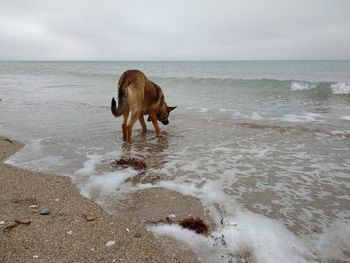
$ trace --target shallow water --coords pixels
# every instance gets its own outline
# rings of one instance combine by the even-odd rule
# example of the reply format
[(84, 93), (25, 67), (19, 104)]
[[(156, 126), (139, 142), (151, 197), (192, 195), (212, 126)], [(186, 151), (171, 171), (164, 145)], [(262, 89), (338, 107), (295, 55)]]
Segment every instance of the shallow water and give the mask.
[[(138, 173), (131, 169), (117, 170), (109, 164), (118, 157), (135, 157), (145, 160), (148, 166), (147, 174), (161, 175), (162, 179), (157, 185), (199, 198), (217, 224), (213, 238), (202, 238), (175, 227), (159, 227), (151, 230), (156, 233), (170, 235), (189, 243), (194, 251), (210, 262), (239, 262), (247, 252), (258, 262), (316, 262), (331, 260), (350, 262), (350, 67), (350, 61), (284, 61), (278, 62), (0, 62), (0, 134), (24, 141), (28, 145), (6, 161), (19, 167), (72, 176), (83, 194), (95, 200), (108, 209), (106, 200), (138, 189), (156, 187), (150, 184), (132, 186), (124, 181)], [(138, 124), (134, 129), (132, 146), (124, 144), (121, 139), (121, 119), (114, 119), (109, 110), (110, 98), (115, 95), (115, 83), (121, 73), (127, 68), (139, 68), (163, 87), (168, 104), (179, 106), (170, 118), (170, 125), (161, 127), (163, 136), (156, 137), (150, 124), (148, 134), (142, 134)], [(225, 244), (214, 239), (225, 235)]]

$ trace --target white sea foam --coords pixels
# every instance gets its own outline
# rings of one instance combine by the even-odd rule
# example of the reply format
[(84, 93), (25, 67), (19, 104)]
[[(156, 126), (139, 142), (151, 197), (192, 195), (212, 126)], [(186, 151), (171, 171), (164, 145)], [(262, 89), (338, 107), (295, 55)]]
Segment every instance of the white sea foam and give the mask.
[(28, 161), (28, 158), (35, 159), (35, 155), (36, 156), (42, 152), (41, 148), (41, 143), (44, 139), (33, 139), (27, 144), (19, 151), (15, 154), (10, 156), (9, 158), (4, 161), (7, 164), (14, 165), (18, 165), (23, 162)]
[(350, 121), (350, 115), (343, 115), (345, 116), (341, 116), (340, 119)]
[(87, 155), (88, 160), (85, 161), (82, 168), (76, 171), (75, 174), (86, 176), (89, 176), (94, 174), (95, 168), (97, 164), (100, 164), (103, 159), (104, 159), (102, 155)]
[[(216, 163), (221, 169), (217, 170), (210, 162), (210, 157), (203, 155), (201, 159), (189, 163), (176, 160), (168, 163), (164, 169), (176, 174), (176, 168), (181, 170), (181, 174), (186, 173), (197, 173), (202, 183), (198, 184), (198, 178), (184, 177), (179, 176), (173, 181), (162, 181), (156, 186), (180, 192), (184, 194), (199, 198), (211, 217), (218, 226), (212, 233), (213, 237), (204, 237), (176, 226), (160, 225), (149, 229), (157, 235), (163, 235), (170, 236), (183, 242), (187, 245), (205, 262), (239, 262), (247, 252), (251, 254), (254, 262), (321, 262), (331, 256), (336, 259), (344, 259), (343, 251), (347, 249), (347, 242), (338, 242), (339, 248), (333, 250), (331, 245), (328, 252), (321, 254), (322, 246), (326, 246), (328, 235), (323, 238), (318, 235), (297, 236), (287, 228), (281, 221), (277, 221), (265, 216), (249, 212), (244, 208), (230, 195), (225, 192), (226, 185), (236, 185), (236, 171), (235, 165), (231, 166), (228, 173), (223, 169), (219, 158)], [(287, 184), (274, 182), (268, 186), (274, 188), (276, 192), (283, 192), (283, 195), (291, 195), (299, 199), (312, 200), (307, 193), (308, 187), (297, 192), (288, 188)], [(251, 147), (246, 152), (259, 159), (268, 159), (270, 154), (279, 150), (277, 148), (262, 146)], [(226, 167), (230, 159), (242, 160), (240, 154), (232, 155), (232, 149), (218, 145), (209, 152), (216, 154), (232, 156), (224, 160)], [(318, 210), (307, 207), (300, 216), (300, 221), (308, 221), (316, 215), (322, 215), (324, 210)], [(310, 161), (312, 166), (312, 156), (302, 152), (298, 154), (298, 158)], [(248, 193), (251, 189), (237, 184), (236, 188), (241, 188), (240, 192)], [(302, 183), (308, 185), (313, 183), (310, 177), (305, 176)], [(257, 183), (254, 188), (265, 191), (266, 185)], [(272, 200), (273, 203), (281, 205), (285, 201), (289, 202), (289, 199)], [(293, 162), (289, 164), (294, 173), (298, 168)], [(209, 178), (203, 174), (220, 174), (220, 176)], [(334, 233), (334, 238), (341, 238), (348, 242), (348, 237), (337, 237), (337, 233)], [(322, 118), (321, 114), (311, 113), (314, 118)], [(285, 213), (292, 213), (293, 207), (284, 206), (290, 210)], [(222, 216), (226, 217), (223, 226), (220, 223)], [(151, 185), (141, 185), (142, 188), (156, 187)], [(250, 174), (250, 170), (246, 166), (245, 173)], [(221, 242), (223, 234), (226, 245)], [(197, 167), (202, 167), (203, 176)], [(318, 169), (323, 169), (317, 161)], [(259, 176), (264, 176), (262, 168)], [(337, 170), (342, 167), (332, 167)], [(326, 225), (321, 228), (326, 230)], [(324, 240), (323, 244), (318, 240)]]
[(344, 138), (350, 136), (350, 130), (335, 130), (330, 132), (331, 134), (339, 136)]
[(259, 113), (254, 112), (251, 117), (251, 119), (256, 120), (261, 120), (264, 118), (258, 114)]
[(197, 255), (202, 257), (202, 262), (246, 262), (244, 259), (249, 253), (250, 257), (247, 261), (253, 260), (253, 262), (263, 263), (267, 262), (276, 263), (284, 262), (288, 263), (301, 262), (320, 262), (337, 261), (348, 262), (350, 258), (343, 253), (350, 250), (350, 228), (349, 224), (341, 223), (336, 223), (326, 229), (323, 233), (303, 238), (295, 235), (279, 222), (260, 215), (254, 214), (250, 212), (242, 212), (234, 218), (234, 224), (224, 225), (207, 237), (197, 234), (190, 230), (184, 229), (177, 225), (159, 225), (150, 227), (149, 230), (155, 234), (160, 236), (164, 235), (169, 236), (182, 242), (189, 246)]
[(333, 94), (350, 94), (350, 85), (346, 83), (340, 82), (339, 83), (331, 84), (330, 88), (331, 88)]
[(203, 113), (208, 111), (208, 108), (200, 107), (188, 107), (186, 108), (185, 109), (185, 110), (190, 111), (202, 112)]
[(75, 172), (72, 178), (77, 184), (80, 190), (81, 194), (89, 198), (93, 198), (96, 200), (101, 202), (108, 195), (112, 195), (123, 192), (128, 192), (130, 191), (124, 183), (126, 179), (136, 175), (138, 172), (130, 168), (126, 169), (119, 169), (115, 171), (111, 172), (99, 171), (98, 167), (106, 162), (110, 163), (118, 154), (118, 152), (109, 152), (102, 155), (93, 154), (95, 155), (87, 155), (87, 160), (84, 162), (83, 167)]
[(335, 222), (322, 233), (314, 237), (315, 252), (317, 253), (322, 260), (322, 262), (330, 262), (334, 261), (338, 262), (350, 262), (350, 257), (345, 255), (343, 251), (350, 251), (350, 224), (343, 222)]
[(208, 237), (196, 234), (192, 231), (184, 229), (177, 225), (160, 225), (151, 227), (150, 230), (157, 235), (165, 235), (170, 236), (185, 243), (197, 254), (201, 256), (203, 262), (245, 262), (244, 259), (249, 253), (254, 262), (279, 262), (292, 262), (309, 262), (312, 256), (308, 249), (308, 245), (301, 239), (296, 236), (283, 226), (280, 222), (255, 214), (248, 212), (240, 212), (232, 221), (236, 223), (226, 225), (215, 231)]
[(314, 84), (309, 83), (305, 82), (300, 82), (292, 81), (290, 85), (290, 89), (293, 91), (298, 91), (309, 90), (316, 87), (316, 85)]
[(324, 122), (324, 120), (320, 120), (320, 118), (324, 118), (324, 116), (320, 114), (314, 113), (306, 113), (302, 115), (288, 114), (286, 114), (280, 118), (281, 121), (292, 122)]
[(221, 108), (218, 110), (221, 112), (225, 112), (230, 113), (233, 118), (252, 118), (256, 117), (259, 118), (259, 116), (254, 114), (258, 114), (254, 112), (251, 117), (247, 115), (245, 115), (238, 111), (233, 109), (229, 109)]
[(89, 198), (92, 198), (98, 201), (102, 201), (106, 196), (129, 191), (129, 189), (124, 189), (120, 187), (125, 181), (127, 179), (137, 174), (137, 172), (130, 169), (126, 169), (118, 171), (109, 173), (105, 173), (97, 175), (93, 175), (89, 176), (87, 180), (82, 181), (78, 184), (80, 189), (81, 194)]
[(44, 153), (42, 143), (45, 140), (41, 138), (39, 139), (32, 139), (26, 146), (16, 153), (5, 160), (5, 164), (15, 165), (21, 168), (25, 169), (34, 170), (32, 169), (39, 170), (43, 170), (45, 171), (57, 165), (63, 165), (67, 163), (67, 160), (64, 159), (64, 157), (56, 155), (48, 155)]

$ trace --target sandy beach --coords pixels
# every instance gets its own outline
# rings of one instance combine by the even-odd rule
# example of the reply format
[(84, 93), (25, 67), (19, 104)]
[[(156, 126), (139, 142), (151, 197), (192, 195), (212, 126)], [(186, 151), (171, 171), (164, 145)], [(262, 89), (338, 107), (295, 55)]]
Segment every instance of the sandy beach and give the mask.
[[(3, 160), (23, 147), (20, 143), (0, 136), (0, 262), (6, 263), (27, 262), (195, 262), (200, 261), (191, 251), (176, 241), (165, 238), (158, 239), (151, 233), (147, 231), (149, 221), (163, 219), (172, 214), (176, 215), (177, 219), (185, 218), (189, 215), (204, 217), (203, 210), (199, 201), (172, 191), (161, 189), (154, 189), (139, 191), (132, 195), (130, 199), (121, 203), (118, 215), (109, 215), (96, 203), (80, 195), (77, 189), (71, 182), (70, 177), (58, 176), (23, 170), (3, 163)], [(41, 214), (45, 208), (49, 209), (50, 214), (46, 215)], [(9, 230), (9, 226), (14, 225), (16, 221), (21, 223)], [(90, 221), (87, 220), (87, 215), (91, 216)]]

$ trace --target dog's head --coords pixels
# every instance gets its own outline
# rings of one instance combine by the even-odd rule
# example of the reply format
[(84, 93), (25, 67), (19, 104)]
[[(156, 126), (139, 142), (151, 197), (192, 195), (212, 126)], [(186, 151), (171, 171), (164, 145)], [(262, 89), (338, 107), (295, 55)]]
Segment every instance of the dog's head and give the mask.
[[(168, 107), (166, 103), (164, 102), (162, 106), (158, 112), (157, 115), (157, 120), (161, 122), (161, 123), (165, 125), (169, 124), (169, 120), (168, 120), (170, 112), (174, 110), (177, 106), (173, 107)], [(148, 117), (148, 121), (151, 121), (150, 118), (151, 117)]]

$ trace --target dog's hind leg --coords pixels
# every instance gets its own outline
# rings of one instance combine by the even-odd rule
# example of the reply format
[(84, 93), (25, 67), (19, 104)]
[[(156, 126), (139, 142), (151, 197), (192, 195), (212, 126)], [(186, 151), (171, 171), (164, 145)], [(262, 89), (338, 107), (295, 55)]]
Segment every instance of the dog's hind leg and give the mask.
[(127, 139), (130, 144), (133, 141), (131, 140), (132, 130), (134, 125), (139, 118), (140, 116), (140, 112), (133, 112), (132, 110), (131, 115), (131, 117), (127, 126)]
[(141, 114), (139, 118), (139, 121), (141, 125), (142, 129), (142, 130), (144, 133), (147, 132), (147, 128), (146, 124), (144, 120), (144, 116)]
[(126, 141), (128, 140), (127, 126), (127, 122), (129, 114), (129, 110), (126, 110), (123, 114), (122, 133), (123, 131), (123, 140)]

